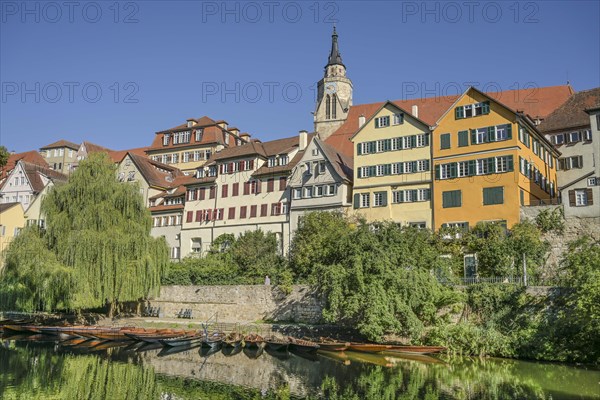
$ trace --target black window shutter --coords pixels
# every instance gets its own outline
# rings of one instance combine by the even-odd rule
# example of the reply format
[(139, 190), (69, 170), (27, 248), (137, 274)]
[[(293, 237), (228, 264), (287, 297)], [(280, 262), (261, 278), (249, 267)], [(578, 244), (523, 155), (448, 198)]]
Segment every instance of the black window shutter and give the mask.
[(569, 199), (569, 203), (571, 207), (577, 206), (576, 205), (576, 197), (575, 190), (569, 190), (568, 195)]
[(593, 205), (593, 192), (591, 188), (587, 188), (586, 191), (587, 201), (587, 205)]

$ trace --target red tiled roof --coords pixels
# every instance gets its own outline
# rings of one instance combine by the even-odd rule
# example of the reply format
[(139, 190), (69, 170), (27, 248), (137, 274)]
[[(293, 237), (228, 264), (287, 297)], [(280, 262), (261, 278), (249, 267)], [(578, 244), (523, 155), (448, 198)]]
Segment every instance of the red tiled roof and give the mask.
[[(485, 94), (516, 111), (522, 111), (533, 118), (544, 118), (561, 105), (573, 94), (573, 88), (568, 85), (529, 89), (513, 90)], [(331, 136), (326, 139), (327, 143), (348, 157), (353, 157), (353, 146), (349, 139), (359, 129), (358, 122), (359, 116), (364, 115), (367, 121), (374, 115), (385, 102), (354, 105), (350, 108), (347, 120)], [(418, 107), (418, 118), (433, 127), (438, 120), (461, 95), (452, 96), (444, 96), (404, 100), (398, 100), (391, 102), (410, 113), (414, 104)]]
[(29, 163), (39, 165), (47, 168), (49, 167), (45, 159), (36, 151), (29, 151), (27, 152), (11, 154), (8, 159), (7, 163), (4, 167), (0, 168), (0, 181), (3, 180), (14, 167), (19, 160), (22, 160)]
[(172, 211), (180, 210), (184, 208), (184, 204), (179, 204), (175, 205), (161, 205), (149, 207), (150, 212)]
[(539, 130), (543, 132), (548, 132), (564, 130), (588, 126), (590, 122), (589, 114), (584, 111), (587, 109), (600, 107), (600, 87), (588, 90), (582, 91), (574, 94), (561, 106), (552, 112), (539, 126)]
[(113, 151), (114, 150), (86, 141), (82, 143), (85, 147), (88, 155), (89, 154), (96, 152), (104, 152), (109, 153)]
[(132, 153), (128, 153), (130, 157), (140, 172), (140, 173), (146, 180), (150, 186), (156, 187), (167, 188), (175, 186), (174, 182), (177, 177), (183, 174), (180, 170), (174, 167), (151, 160), (144, 156)]
[(112, 161), (116, 163), (118, 163), (122, 161), (127, 153), (130, 153), (138, 155), (143, 157), (147, 157), (146, 155), (146, 151), (149, 147), (139, 147), (141, 148), (136, 148), (124, 150), (110, 151), (108, 154)]
[(332, 146), (318, 139), (317, 140), (319, 145), (335, 170), (341, 178), (345, 179), (350, 182), (354, 181), (353, 180), (353, 159), (344, 155), (344, 154), (338, 151)]
[(79, 149), (79, 144), (74, 143), (66, 140), (60, 140), (45, 146), (41, 147), (40, 150), (56, 148), (63, 148), (65, 147), (77, 150)]
[(19, 202), (12, 202), (8, 203), (0, 203), (0, 213), (1, 213), (17, 205), (21, 205), (21, 203)]
[(66, 183), (69, 177), (59, 172), (53, 170), (48, 167), (41, 166), (36, 164), (29, 163), (21, 160), (22, 165), (34, 192), (41, 192), (45, 186), (43, 181), (40, 175), (43, 175), (55, 182)]

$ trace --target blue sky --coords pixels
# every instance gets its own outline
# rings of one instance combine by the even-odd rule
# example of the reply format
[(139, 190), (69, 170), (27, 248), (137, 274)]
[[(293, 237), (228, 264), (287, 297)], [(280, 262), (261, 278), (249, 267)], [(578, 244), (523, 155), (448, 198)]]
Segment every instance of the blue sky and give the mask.
[(312, 130), (312, 115), (315, 103), (314, 84), (321, 78), (330, 47), (333, 21), (337, 21), (341, 53), (354, 87), (354, 104), (408, 98), (452, 94), (472, 83), (488, 91), (559, 85), (570, 81), (576, 91), (600, 86), (600, 10), (598, 1), (472, 2), (470, 7), (466, 2), (365, 2), (357, 1), (319, 2), (123, 1), (74, 1), (70, 7), (62, 2), (2, 1), (0, 37), (0, 79), (2, 86), (0, 108), (0, 144), (18, 152), (37, 148), (62, 138), (79, 143), (84, 139), (116, 150), (150, 145), (155, 132), (183, 123), (187, 118), (208, 115), (265, 140), (294, 135), (301, 129)]

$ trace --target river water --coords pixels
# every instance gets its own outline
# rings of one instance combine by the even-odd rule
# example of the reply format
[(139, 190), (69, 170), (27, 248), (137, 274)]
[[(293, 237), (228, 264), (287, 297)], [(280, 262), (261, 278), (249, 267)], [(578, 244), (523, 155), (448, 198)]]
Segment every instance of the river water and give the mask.
[(407, 358), (346, 352), (342, 354), (328, 353), (309, 355), (301, 353), (246, 352), (225, 355), (221, 350), (209, 355), (197, 347), (178, 352), (167, 352), (163, 349), (132, 344), (91, 346), (84, 344), (70, 346), (46, 339), (42, 341), (24, 340), (3, 340), (0, 349), (0, 399), (115, 399), (153, 399), (160, 400), (199, 399), (293, 399), (300, 398), (323, 399), (372, 399), (376, 400), (415, 399), (600, 399), (600, 371), (572, 366), (500, 359), (473, 360), (446, 360), (430, 357)]

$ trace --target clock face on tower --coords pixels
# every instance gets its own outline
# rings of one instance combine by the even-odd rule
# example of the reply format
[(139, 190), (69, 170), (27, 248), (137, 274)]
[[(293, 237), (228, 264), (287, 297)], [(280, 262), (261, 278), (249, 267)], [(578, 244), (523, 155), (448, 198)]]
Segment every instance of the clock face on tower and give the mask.
[(325, 93), (328, 94), (333, 94), (337, 92), (337, 85), (335, 82), (325, 83)]

